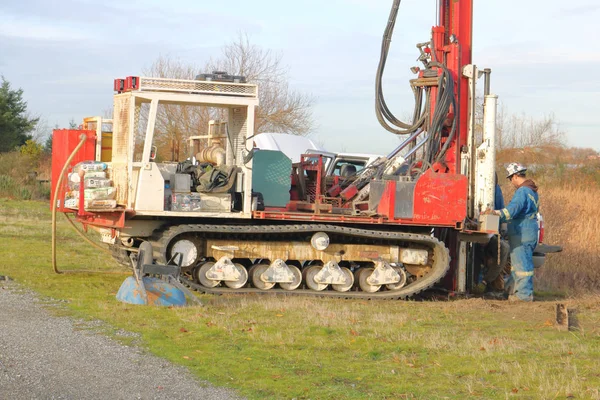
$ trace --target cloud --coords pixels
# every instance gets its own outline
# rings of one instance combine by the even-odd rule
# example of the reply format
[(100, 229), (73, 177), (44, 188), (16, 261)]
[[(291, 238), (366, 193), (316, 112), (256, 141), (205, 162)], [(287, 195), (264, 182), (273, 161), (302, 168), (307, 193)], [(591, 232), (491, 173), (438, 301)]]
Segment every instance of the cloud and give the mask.
[(90, 39), (81, 29), (71, 27), (59, 26), (55, 24), (49, 24), (34, 18), (30, 18), (0, 17), (0, 36), (12, 38), (30, 39), (46, 41), (73, 41)]
[(596, 50), (590, 48), (585, 51), (576, 51), (572, 48), (556, 47), (542, 47), (539, 43), (533, 42), (521, 42), (519, 43), (510, 43), (493, 46), (488, 47), (480, 50), (477, 55), (478, 63), (482, 61), (487, 65), (494, 67), (501, 66), (534, 65), (578, 64), (595, 63), (600, 62), (600, 49)]
[(586, 5), (574, 7), (564, 8), (561, 11), (559, 15), (562, 17), (565, 16), (571, 16), (588, 15), (596, 11), (600, 10), (600, 5), (593, 5), (589, 4), (591, 5)]

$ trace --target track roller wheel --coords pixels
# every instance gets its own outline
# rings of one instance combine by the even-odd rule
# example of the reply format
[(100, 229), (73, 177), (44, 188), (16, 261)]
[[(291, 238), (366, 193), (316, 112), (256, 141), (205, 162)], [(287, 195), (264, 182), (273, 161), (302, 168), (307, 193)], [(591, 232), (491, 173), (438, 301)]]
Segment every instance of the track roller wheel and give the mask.
[(207, 262), (202, 264), (198, 267), (194, 269), (194, 278), (202, 285), (206, 287), (211, 288), (215, 287), (219, 285), (220, 281), (211, 280), (206, 277), (206, 273), (214, 266), (214, 262)]
[(407, 275), (403, 268), (399, 267), (393, 267), (393, 268), (400, 276), (400, 281), (396, 283), (392, 284), (388, 284), (387, 283), (386, 288), (390, 290), (397, 290), (405, 286), (407, 282)]
[(367, 282), (367, 278), (374, 272), (374, 268), (370, 267), (364, 268), (364, 267), (357, 270), (357, 277), (358, 285), (363, 292), (369, 293), (373, 293), (378, 291), (381, 287), (381, 285), (371, 285)]
[(315, 291), (322, 291), (326, 289), (328, 285), (319, 283), (314, 280), (315, 276), (319, 273), (323, 266), (315, 265), (307, 268), (304, 272), (304, 276), (305, 282), (308, 288)]
[(340, 292), (345, 292), (349, 291), (352, 287), (354, 283), (354, 276), (348, 267), (341, 267), (341, 269), (346, 277), (348, 282), (349, 283), (343, 284), (333, 284), (331, 285), (334, 290)]
[(261, 290), (267, 290), (272, 289), (275, 285), (275, 283), (267, 282), (262, 281), (260, 277), (270, 266), (267, 264), (256, 264), (250, 268), (249, 274), (253, 285), (257, 288)]
[(299, 268), (294, 265), (289, 265), (288, 263), (288, 267), (292, 272), (294, 276), (294, 280), (291, 282), (283, 283), (279, 283), (279, 284), (282, 289), (290, 291), (298, 288), (302, 282), (302, 274)]
[(248, 279), (248, 273), (245, 267), (239, 263), (234, 263), (234, 265), (237, 270), (240, 274), (240, 277), (235, 281), (224, 281), (225, 285), (230, 288), (234, 289), (238, 289), (242, 287), (247, 283)]

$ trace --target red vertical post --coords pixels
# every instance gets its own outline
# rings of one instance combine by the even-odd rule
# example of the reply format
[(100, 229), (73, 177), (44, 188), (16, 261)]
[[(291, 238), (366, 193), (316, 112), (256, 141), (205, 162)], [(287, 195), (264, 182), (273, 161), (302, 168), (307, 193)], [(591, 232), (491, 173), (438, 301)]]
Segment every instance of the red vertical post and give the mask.
[(472, 0), (459, 0), (454, 3), (455, 11), (454, 23), (456, 27), (455, 32), (458, 42), (459, 55), (458, 84), (460, 115), (460, 146), (466, 144), (467, 140), (468, 118), (468, 108), (469, 104), (468, 93), (468, 79), (462, 75), (462, 70), (464, 66), (472, 63), (472, 39), (473, 15)]
[[(472, 63), (473, 0), (440, 0), (439, 23), (445, 30), (445, 34), (443, 46), (446, 59), (446, 65), (455, 83), (455, 92), (457, 108), (454, 112), (456, 124), (456, 135), (448, 150), (446, 161), (451, 173), (460, 173), (461, 149), (467, 142), (468, 130), (468, 109), (469, 105), (468, 86), (468, 79), (462, 76), (463, 67)], [(458, 261), (459, 245), (458, 236), (452, 230), (446, 239), (446, 244), (452, 254), (451, 267), (452, 273), (448, 274), (446, 282), (454, 290), (458, 289), (457, 284)], [(434, 30), (434, 41), (437, 41)]]
[[(473, 0), (444, 0), (440, 1), (439, 15), (440, 27), (434, 27), (432, 32), (436, 47), (443, 47), (447, 66), (455, 82), (455, 95), (457, 99), (457, 110), (453, 110), (456, 120), (457, 135), (449, 149), (446, 159), (450, 172), (456, 173), (460, 171), (460, 155), (461, 147), (467, 143), (468, 127), (468, 109), (469, 105), (468, 92), (468, 79), (462, 76), (462, 72), (465, 65), (471, 64), (472, 58)], [(443, 29), (444, 35), (443, 43), (438, 43), (441, 37), (439, 29)]]
[(432, 48), (432, 52), (436, 52), (434, 54), (438, 62), (443, 62), (444, 58), (445, 35), (445, 28), (442, 26), (437, 26), (432, 28), (432, 36), (434, 44), (434, 48)]
[(78, 172), (80, 185), (79, 188), (79, 193), (78, 212), (77, 214), (82, 217), (85, 213), (85, 172), (83, 169)]

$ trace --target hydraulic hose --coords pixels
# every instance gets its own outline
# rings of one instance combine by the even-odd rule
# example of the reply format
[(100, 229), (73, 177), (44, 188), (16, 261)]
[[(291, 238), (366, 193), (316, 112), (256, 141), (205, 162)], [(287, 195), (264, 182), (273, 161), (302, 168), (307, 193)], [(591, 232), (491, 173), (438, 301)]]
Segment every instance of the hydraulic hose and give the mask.
[(112, 254), (111, 253), (107, 248), (103, 247), (89, 239), (84, 233), (79, 230), (71, 219), (67, 214), (64, 214), (67, 220), (75, 231), (77, 232), (80, 237), (94, 247), (108, 254)]
[(87, 139), (87, 135), (83, 134), (80, 137), (80, 141), (73, 151), (66, 160), (64, 165), (60, 173), (55, 187), (53, 196), (52, 215), (52, 265), (54, 272), (58, 274), (63, 273), (57, 268), (56, 257), (56, 224), (57, 202), (59, 191), (61, 187), (64, 176), (72, 160), (82, 147)]
[[(376, 75), (375, 95), (376, 99), (376, 116), (382, 127), (395, 134), (411, 134), (421, 129), (430, 133), (425, 144), (423, 158), (430, 164), (443, 160), (446, 152), (456, 133), (456, 118), (454, 119), (445, 143), (441, 146), (445, 119), (451, 110), (458, 116), (456, 100), (454, 94), (454, 81), (445, 64), (445, 60), (439, 60), (435, 51), (432, 51), (432, 60), (426, 65), (426, 69), (439, 68), (443, 71), (439, 77), (435, 111), (430, 116), (430, 90), (426, 88), (411, 87), (415, 98), (415, 104), (413, 114), (412, 124), (400, 121), (390, 110), (384, 98), (382, 81), (391, 41), (401, 0), (394, 0), (383, 36), (379, 63)], [(425, 108), (423, 111), (423, 93), (425, 93)], [(431, 47), (435, 48), (435, 42), (431, 39)]]
[(394, 0), (382, 41), (380, 57), (376, 75), (376, 91), (375, 95), (376, 99), (376, 116), (383, 128), (397, 135), (410, 134), (423, 126), (427, 122), (429, 113), (427, 109), (422, 113), (423, 90), (418, 88), (413, 88), (413, 92), (415, 99), (415, 104), (412, 123), (406, 123), (396, 118), (387, 105), (383, 93), (382, 81), (390, 45), (401, 0)]
[[(123, 274), (123, 272), (109, 271), (77, 270), (62, 271), (58, 269), (56, 258), (56, 226), (57, 200), (64, 176), (72, 160), (83, 146), (87, 139), (87, 135), (83, 134), (80, 137), (80, 141), (73, 151), (67, 159), (60, 173), (54, 192), (52, 208), (52, 237), (51, 241), (52, 253), (52, 263), (53, 271), (58, 274), (69, 273), (91, 273), (114, 274)], [(85, 240), (94, 246), (108, 253), (108, 250), (100, 246), (92, 241), (79, 231), (69, 217), (65, 213), (65, 216), (77, 233)]]

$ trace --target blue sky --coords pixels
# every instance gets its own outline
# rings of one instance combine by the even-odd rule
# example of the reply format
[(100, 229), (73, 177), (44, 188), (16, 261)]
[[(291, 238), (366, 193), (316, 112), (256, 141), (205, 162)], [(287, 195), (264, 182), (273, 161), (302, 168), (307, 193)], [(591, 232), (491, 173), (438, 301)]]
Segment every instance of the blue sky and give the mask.
[[(239, 32), (247, 32), (254, 43), (283, 53), (293, 88), (310, 93), (317, 99), (314, 108), (316, 127), (313, 136), (331, 150), (385, 153), (397, 145), (398, 139), (380, 127), (374, 115), (374, 78), (383, 31), (392, 0), (271, 1), (267, 0), (218, 2), (181, 0), (162, 1), (8, 0), (0, 3), (0, 73), (16, 87), (23, 88), (31, 111), (44, 117), (51, 124), (68, 125), (68, 119), (101, 114), (112, 105), (112, 78), (139, 74), (161, 54), (200, 66), (212, 56), (218, 56), (222, 45), (235, 39)], [(600, 79), (597, 72), (600, 68), (600, 3), (596, 0), (574, 0), (570, 2), (555, 0), (475, 0), (474, 61), (478, 66), (492, 68), (492, 91), (498, 94), (506, 112), (537, 117), (553, 113), (567, 135), (569, 145), (600, 149)], [(399, 117), (412, 110), (412, 97), (408, 84), (417, 55), (415, 43), (426, 41), (435, 18), (435, 0), (403, 0), (384, 80), (387, 101)]]

